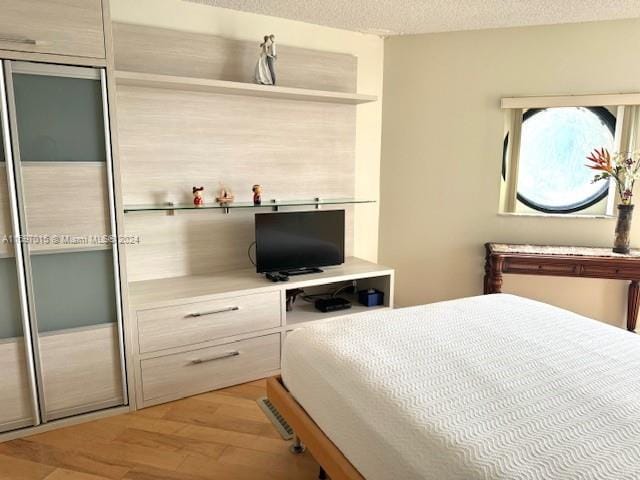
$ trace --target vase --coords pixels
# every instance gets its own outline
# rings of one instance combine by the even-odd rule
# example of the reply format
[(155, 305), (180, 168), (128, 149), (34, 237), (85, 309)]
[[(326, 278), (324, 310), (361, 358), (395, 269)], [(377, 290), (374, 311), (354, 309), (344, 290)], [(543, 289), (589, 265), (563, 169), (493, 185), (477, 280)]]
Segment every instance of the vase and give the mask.
[(632, 217), (634, 205), (619, 204), (618, 207), (618, 216), (615, 230), (615, 234), (613, 252), (624, 254), (628, 254), (630, 250), (629, 245), (629, 240)]

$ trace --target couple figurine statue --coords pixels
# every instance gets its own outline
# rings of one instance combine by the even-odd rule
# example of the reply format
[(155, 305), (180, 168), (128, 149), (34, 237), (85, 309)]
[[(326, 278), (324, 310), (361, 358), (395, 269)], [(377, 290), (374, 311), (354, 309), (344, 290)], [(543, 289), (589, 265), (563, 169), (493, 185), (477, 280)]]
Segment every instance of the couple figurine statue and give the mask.
[(260, 45), (261, 53), (256, 66), (255, 75), (256, 82), (259, 84), (268, 85), (276, 85), (276, 79), (275, 62), (277, 58), (275, 39), (275, 36), (272, 34), (264, 36), (264, 42)]

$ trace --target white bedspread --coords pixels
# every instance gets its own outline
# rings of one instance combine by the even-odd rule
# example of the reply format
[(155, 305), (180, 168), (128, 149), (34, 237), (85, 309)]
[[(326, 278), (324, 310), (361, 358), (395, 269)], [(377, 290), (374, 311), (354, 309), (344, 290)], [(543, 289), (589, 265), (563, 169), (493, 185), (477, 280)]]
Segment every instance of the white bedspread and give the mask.
[(509, 295), (490, 295), (391, 311), (381, 311), (341, 319), (289, 333), (285, 345), (283, 376), (286, 387), (367, 480), (446, 479), (599, 479), (640, 479), (640, 337), (551, 306)]

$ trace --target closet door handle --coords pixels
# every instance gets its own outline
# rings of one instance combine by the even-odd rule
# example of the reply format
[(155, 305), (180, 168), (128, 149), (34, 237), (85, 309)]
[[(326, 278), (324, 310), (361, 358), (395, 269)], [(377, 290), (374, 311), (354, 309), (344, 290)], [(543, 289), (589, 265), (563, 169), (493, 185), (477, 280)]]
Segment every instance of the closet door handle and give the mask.
[(40, 41), (24, 37), (13, 36), (4, 34), (0, 34), (0, 42), (9, 43), (13, 43), (27, 45), (41, 45), (47, 43)]
[(194, 318), (204, 316), (217, 314), (229, 312), (233, 311), (237, 311), (241, 308), (237, 306), (230, 306), (232, 307), (228, 307), (220, 309), (203, 312), (199, 312), (191, 313), (186, 315), (186, 318)]
[(190, 362), (192, 365), (196, 365), (205, 363), (224, 359), (239, 356), (241, 352), (237, 351), (228, 352), (215, 356), (195, 359)]

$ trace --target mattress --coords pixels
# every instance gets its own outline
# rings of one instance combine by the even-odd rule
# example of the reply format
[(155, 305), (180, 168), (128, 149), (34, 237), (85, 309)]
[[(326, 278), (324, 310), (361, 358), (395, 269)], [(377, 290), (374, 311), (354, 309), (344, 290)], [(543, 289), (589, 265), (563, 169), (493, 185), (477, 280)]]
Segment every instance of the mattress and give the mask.
[(633, 334), (546, 304), (504, 294), (456, 300), (417, 307), (365, 313), (290, 332), (285, 342), (282, 375), (286, 386), (305, 410), (367, 480), (434, 479), (555, 479), (640, 479), (640, 338)]

